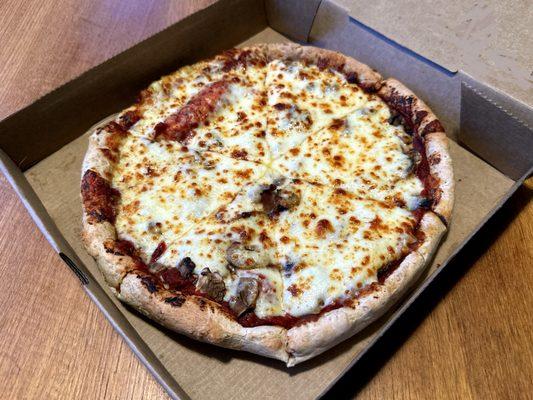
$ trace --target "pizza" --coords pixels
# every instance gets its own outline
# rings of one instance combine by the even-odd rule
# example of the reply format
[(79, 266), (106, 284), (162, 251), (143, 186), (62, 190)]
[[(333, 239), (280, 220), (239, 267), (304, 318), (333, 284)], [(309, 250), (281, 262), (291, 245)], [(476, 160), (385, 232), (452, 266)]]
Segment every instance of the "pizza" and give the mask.
[(263, 44), (227, 51), (163, 77), (141, 92), (137, 102), (100, 126), (91, 134), (82, 172), (83, 240), (88, 251), (95, 259), (113, 293), (126, 304), (165, 327), (201, 341), (281, 360), (290, 366), (312, 358), (358, 332), (385, 313), (406, 293), (424, 271), (449, 224), (454, 196), (453, 170), (443, 126), (426, 104), (396, 79), (383, 79), (376, 71), (345, 55), (328, 50), (292, 44)]

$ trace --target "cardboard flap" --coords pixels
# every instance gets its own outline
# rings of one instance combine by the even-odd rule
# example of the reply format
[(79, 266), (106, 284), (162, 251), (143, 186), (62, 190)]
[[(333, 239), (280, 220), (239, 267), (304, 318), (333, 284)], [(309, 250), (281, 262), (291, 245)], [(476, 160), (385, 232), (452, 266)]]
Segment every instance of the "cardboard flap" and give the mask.
[(67, 242), (46, 210), (41, 200), (20, 170), (7, 155), (7, 154), (0, 149), (0, 172), (2, 172), (14, 189), (36, 225), (46, 238), (53, 248), (60, 256), (65, 263), (77, 277), (83, 285), (88, 285), (90, 273), (77, 256), (75, 252)]
[(465, 71), (479, 80), (490, 85), (498, 88), (528, 104), (533, 105), (533, 93), (531, 89), (531, 61), (533, 57), (533, 35), (531, 13), (531, 2), (512, 2), (508, 0), (494, 2), (480, 2), (476, 0), (416, 2), (411, 1), (395, 2), (384, 0), (375, 0), (370, 3), (363, 0), (323, 0), (333, 1), (347, 9), (350, 16), (370, 28), (381, 33), (392, 41), (405, 47), (451, 71)]
[(316, 13), (322, 0), (291, 1), (283, 0), (265, 0), (265, 10), (269, 26), (293, 40), (303, 42), (307, 41)]
[(355, 58), (367, 64), (378, 71), (385, 77), (395, 77), (404, 83), (428, 104), (439, 117), (450, 137), (455, 139), (459, 126), (460, 83), (458, 77), (454, 74), (409, 50), (398, 46), (378, 33), (368, 28), (349, 17), (347, 10), (331, 1), (323, 1), (318, 9), (309, 38), (310, 44), (339, 51)]
[(517, 180), (533, 168), (533, 120), (533, 114), (528, 107), (519, 103), (505, 95), (473, 80), (466, 75), (461, 82), (461, 118), (459, 140), (474, 152), (499, 170), (511, 178)]

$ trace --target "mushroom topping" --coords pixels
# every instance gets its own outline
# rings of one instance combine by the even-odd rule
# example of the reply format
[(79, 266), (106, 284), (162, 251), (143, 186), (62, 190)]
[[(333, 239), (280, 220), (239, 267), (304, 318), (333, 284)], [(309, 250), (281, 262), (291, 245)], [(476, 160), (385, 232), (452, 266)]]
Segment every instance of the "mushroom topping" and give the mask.
[(229, 305), (232, 311), (234, 311), (237, 317), (249, 309), (254, 308), (259, 294), (259, 284), (257, 280), (253, 278), (249, 277), (241, 277), (237, 284), (236, 296), (232, 297), (229, 302)]
[(233, 242), (226, 251), (226, 259), (230, 265), (236, 268), (245, 269), (259, 268), (266, 267), (270, 263), (270, 259), (266, 253), (262, 252), (254, 246), (246, 245), (239, 242)]
[(430, 198), (422, 197), (418, 197), (417, 200), (417, 206), (414, 208), (420, 208), (429, 209), (432, 205), (432, 201)]
[(288, 210), (294, 208), (298, 206), (300, 202), (300, 198), (297, 193), (286, 189), (280, 189), (276, 191), (276, 200), (278, 209), (281, 209), (281, 211)]
[(419, 152), (414, 149), (410, 149), (407, 153), (408, 158), (409, 156), (410, 164), (406, 171), (407, 174), (413, 173), (415, 170), (416, 166), (420, 164), (422, 158)]
[(209, 297), (216, 301), (223, 301), (225, 293), (226, 290), (224, 282), (221, 276), (218, 272), (211, 272), (209, 268), (204, 268), (201, 272), (197, 284), (197, 289), (201, 292), (205, 294)]
[(300, 202), (300, 198), (297, 193), (287, 188), (278, 189), (274, 184), (267, 187), (261, 194), (260, 198), (265, 212), (270, 216), (272, 216), (281, 212), (292, 209), (298, 206)]
[(290, 277), (294, 270), (296, 265), (294, 262), (288, 261), (283, 266), (283, 272), (285, 276), (286, 277)]
[(148, 225), (148, 232), (154, 235), (161, 235), (162, 231), (162, 224), (159, 222), (149, 222)]
[(183, 278), (189, 278), (192, 273), (193, 272), (196, 265), (195, 264), (191, 259), (190, 257), (185, 257), (178, 263), (177, 268), (178, 271)]
[(394, 110), (391, 110), (390, 112), (390, 116), (388, 120), (388, 123), (394, 126), (403, 126), (404, 122), (404, 121), (403, 117), (399, 113)]

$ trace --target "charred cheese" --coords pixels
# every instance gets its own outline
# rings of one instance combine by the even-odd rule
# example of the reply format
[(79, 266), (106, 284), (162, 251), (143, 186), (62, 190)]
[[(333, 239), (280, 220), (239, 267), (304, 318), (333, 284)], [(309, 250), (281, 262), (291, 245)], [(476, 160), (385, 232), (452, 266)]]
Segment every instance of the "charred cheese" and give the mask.
[(412, 148), (411, 137), (405, 133), (402, 127), (389, 124), (390, 112), (385, 103), (375, 96), (367, 95), (369, 99), (364, 106), (341, 118), (335, 119), (328, 127), (305, 139), (303, 143), (291, 148), (273, 163), (273, 168), (285, 175), (344, 189), (364, 199), (372, 199), (406, 204), (409, 209), (416, 209), (420, 200), (419, 195), (423, 188), (421, 182), (413, 173), (414, 161), (409, 153)]
[(285, 62), (277, 60), (270, 63), (268, 67), (266, 84), (268, 93), (267, 138), (270, 148), (271, 154), (274, 159), (286, 153), (289, 149), (298, 145), (309, 135), (328, 125), (334, 119), (343, 117), (352, 110), (363, 107), (368, 100), (368, 96), (357, 86), (346, 82), (346, 78), (337, 72), (326, 70), (320, 70), (315, 66), (310, 65), (306, 66), (299, 62)]
[[(258, 294), (250, 308), (260, 318), (288, 315), (296, 317), (320, 312), (324, 307), (354, 296), (358, 290), (378, 280), (379, 269), (403, 256), (415, 240), (413, 235), (416, 219), (413, 213), (422, 200), (423, 184), (413, 173), (413, 148), (410, 137), (401, 127), (390, 124), (390, 109), (379, 97), (366, 93), (337, 72), (297, 62), (275, 61), (227, 71), (221, 58), (184, 68), (152, 84), (138, 107), (142, 116), (131, 128), (121, 144), (118, 160), (111, 183), (121, 194), (115, 227), (119, 238), (132, 241), (147, 264), (160, 243), (165, 242), (165, 250), (150, 268), (175, 267), (185, 258), (191, 259), (196, 277), (206, 270), (219, 275), (224, 285), (224, 301), (231, 305), (238, 296), (244, 278), (258, 282)], [(203, 123), (195, 125), (185, 143), (171, 140), (156, 140), (156, 127), (189, 103), (207, 86), (225, 80), (225, 89)]]
[(184, 234), (203, 218), (219, 207), (231, 201), (237, 194), (242, 186), (257, 179), (265, 172), (266, 168), (255, 163), (229, 158), (213, 152), (205, 152), (199, 153), (188, 149), (175, 142), (158, 143), (145, 138), (128, 135), (121, 147), (119, 161), (115, 169), (112, 184), (120, 191), (121, 197), (115, 225), (119, 236), (132, 241), (146, 256), (147, 260), (159, 243), (164, 241), (169, 243)]

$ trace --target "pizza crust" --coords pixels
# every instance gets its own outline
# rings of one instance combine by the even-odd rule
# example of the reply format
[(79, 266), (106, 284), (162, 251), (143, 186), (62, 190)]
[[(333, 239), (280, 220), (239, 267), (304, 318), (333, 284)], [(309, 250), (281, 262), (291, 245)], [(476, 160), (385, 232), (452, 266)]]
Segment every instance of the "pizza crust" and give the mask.
[(369, 67), (350, 57), (335, 51), (309, 46), (302, 46), (292, 43), (283, 43), (281, 44), (268, 44), (266, 50), (267, 56), (269, 60), (301, 61), (319, 65), (321, 61), (325, 66), (330, 67), (347, 76), (351, 74), (356, 78), (357, 84), (367, 91), (376, 91), (381, 87), (382, 78), (380, 74)]
[[(91, 221), (88, 215), (84, 211), (82, 219), (83, 228), (82, 233), (82, 240), (89, 254), (95, 259), (103, 274), (106, 281), (111, 288), (115, 288), (119, 285), (125, 270), (134, 261), (129, 257), (126, 258), (109, 253), (105, 250), (104, 245), (107, 241), (116, 239), (116, 232), (114, 226), (110, 223), (106, 221), (97, 222)], [(101, 176), (110, 180), (113, 166), (109, 158), (105, 157), (103, 150), (112, 151), (107, 144), (112, 134), (104, 128), (98, 128), (93, 131), (89, 138), (88, 148), (83, 162), (82, 171), (82, 176), (89, 170), (95, 171)]]
[(292, 328), (288, 332), (288, 343), (287, 350), (289, 354), (288, 366), (293, 366), (316, 356), (359, 332), (380, 317), (413, 286), (432, 257), (438, 243), (446, 230), (445, 226), (438, 217), (428, 211), (422, 219), (420, 228), (425, 235), (425, 239), (419, 249), (409, 254), (377, 290), (359, 299), (358, 303), (353, 307), (344, 307), (325, 313), (316, 321)]
[(443, 132), (444, 130), (441, 123), (430, 108), (408, 88), (396, 79), (388, 78), (382, 82), (378, 95), (390, 106), (409, 119), (410, 123), (416, 128), (421, 137), (429, 133), (438, 131)]
[(437, 179), (439, 192), (438, 193), (438, 198), (433, 207), (433, 211), (443, 218), (448, 225), (451, 219), (454, 200), (454, 179), (452, 161), (449, 152), (449, 146), (447, 137), (444, 132), (435, 132), (427, 134), (424, 138), (426, 151), (430, 168), (431, 175)]
[(218, 304), (202, 297), (194, 296), (183, 296), (183, 303), (178, 306), (165, 302), (163, 298), (175, 296), (175, 293), (166, 293), (159, 291), (151, 293), (142, 283), (139, 276), (135, 274), (127, 274), (121, 282), (118, 298), (167, 328), (197, 340), (236, 350), (242, 350), (287, 362), (289, 357), (286, 351), (287, 332), (284, 328), (273, 326), (263, 326), (251, 328), (243, 327), (224, 312)]
[(113, 166), (112, 161), (103, 153), (106, 151), (112, 152), (113, 150), (109, 147), (108, 142), (112, 137), (113, 134), (104, 128), (96, 128), (89, 138), (88, 150), (87, 151), (82, 166), (82, 177), (86, 170), (93, 170), (106, 179), (110, 179), (112, 174)]
[[(377, 290), (359, 298), (355, 306), (336, 309), (325, 313), (316, 320), (290, 329), (274, 326), (244, 327), (230, 317), (222, 306), (206, 298), (161, 290), (152, 292), (142, 281), (142, 277), (135, 272), (135, 260), (130, 256), (113, 254), (103, 245), (108, 241), (117, 239), (115, 227), (107, 221), (93, 222), (84, 212), (83, 221), (83, 241), (88, 251), (94, 258), (102, 271), (106, 281), (119, 299), (165, 327), (195, 339), (233, 349), (246, 351), (286, 362), (288, 366), (293, 366), (317, 355), (359, 332), (382, 315), (411, 288), (431, 260), (446, 227), (437, 215), (428, 210), (420, 223), (420, 229), (425, 233), (424, 241), (417, 250), (409, 254)], [(391, 79), (383, 81), (379, 74), (360, 62), (336, 52), (312, 47), (304, 47), (294, 44), (272, 44), (258, 46), (270, 59), (301, 60), (312, 63), (325, 62), (345, 74), (355, 73), (357, 81), (365, 90), (375, 91), (388, 102), (398, 96), (411, 98), (410, 117), (424, 134), (427, 154), (433, 161), (430, 165), (431, 171), (439, 180), (440, 199), (433, 209), (448, 223), (453, 205), (453, 175), (446, 135), (441, 131), (431, 131), (438, 121), (427, 105), (398, 81)], [(108, 144), (113, 133), (98, 128), (91, 136), (82, 171), (92, 170), (110, 180), (114, 162), (105, 154), (114, 151)], [(177, 295), (184, 300), (178, 307), (164, 300)], [(417, 121), (416, 111), (425, 111), (424, 117)]]
[(454, 183), (452, 162), (449, 152), (448, 140), (443, 127), (438, 119), (429, 107), (409, 89), (397, 80), (389, 78), (383, 82), (382, 86), (378, 93), (387, 103), (409, 119), (419, 135), (423, 137), (431, 175), (436, 178), (437, 188), (436, 198), (433, 205), (432, 210), (444, 220), (446, 224), (450, 222), (454, 199)]
[(109, 241), (114, 241), (116, 238), (115, 228), (108, 222), (92, 223), (88, 221), (86, 215), (83, 218), (83, 227), (82, 238), (85, 246), (88, 252), (96, 261), (103, 274), (106, 281), (111, 288), (115, 289), (119, 286), (121, 281), (127, 270), (134, 268), (134, 262), (132, 258), (128, 256), (115, 255), (106, 251), (104, 244)]

